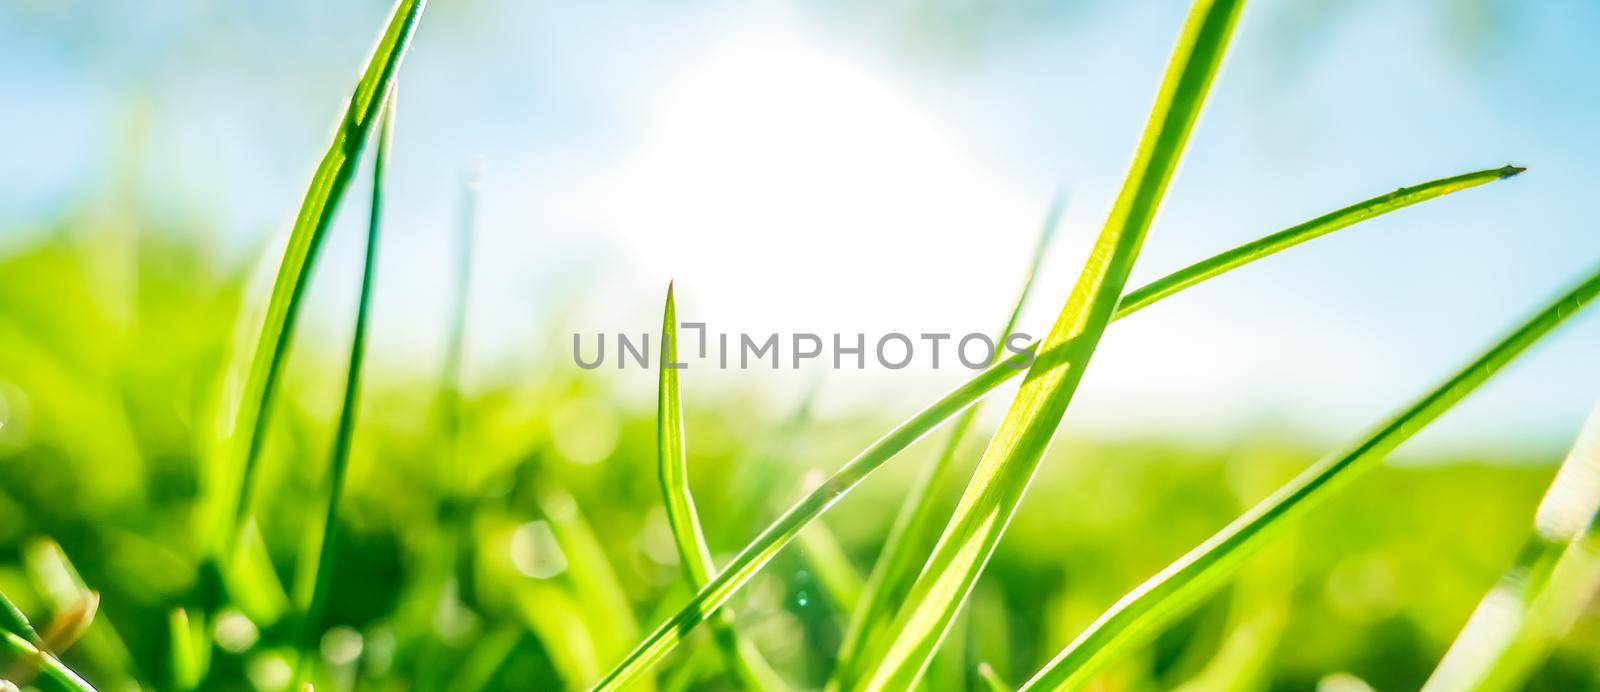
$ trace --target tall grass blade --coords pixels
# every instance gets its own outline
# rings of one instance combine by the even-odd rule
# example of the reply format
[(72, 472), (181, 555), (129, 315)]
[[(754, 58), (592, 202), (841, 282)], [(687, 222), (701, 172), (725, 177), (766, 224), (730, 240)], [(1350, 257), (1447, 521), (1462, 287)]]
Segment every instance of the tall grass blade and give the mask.
[[(857, 455), (768, 526), (735, 557), (732, 562), (671, 619), (661, 625), (597, 685), (595, 689), (614, 689), (637, 677), (672, 650), (705, 616), (720, 607), (797, 535), (798, 531), (823, 513), (880, 466), (943, 423), (1028, 368), (1037, 350), (1036, 345), (982, 372), (905, 421)], [(1246, 265), (1205, 266), (1196, 263), (1149, 284), (1180, 284), (1187, 286), (1209, 280)], [(1253, 262), (1299, 244), (1299, 236), (1276, 235), (1278, 241), (1260, 252), (1249, 255)], [(1302, 233), (1320, 235), (1320, 227), (1302, 227)], [(1133, 313), (1128, 308), (1118, 308), (1116, 320)]]
[(1124, 653), (1186, 611), (1188, 607), (1220, 585), (1239, 565), (1244, 557), (1313, 506), (1380, 462), (1390, 451), (1435, 420), (1600, 293), (1600, 272), (1595, 273), (1532, 317), (1472, 362), (1343, 452), (1324, 458), (1187, 554), (1123, 597), (1023, 687), (1046, 689), (1079, 688), (1105, 663)]
[[(669, 283), (664, 311), (659, 373), (658, 404), (658, 473), (669, 523), (685, 578), (693, 590), (699, 590), (708, 583), (715, 568), (689, 486), (686, 444), (679, 377), (678, 344), (674, 289)], [(753, 689), (781, 689), (785, 687), (778, 675), (762, 657), (751, 642), (738, 635), (726, 610), (713, 619), (712, 634), (730, 671), (747, 687)]]
[[(839, 661), (830, 685), (850, 685), (859, 673), (859, 659), (867, 642), (888, 625), (921, 566), (920, 552), (933, 543), (940, 528), (937, 522), (938, 489), (945, 487), (955, 458), (981, 411), (981, 402), (970, 406), (952, 425), (950, 434), (934, 463), (925, 467), (910, 488), (863, 589), (862, 603), (854, 611), (840, 647)], [(1065, 196), (1058, 193), (1048, 212), (1011, 311), (997, 338), (999, 343), (1014, 331), (1029, 296), (1044, 255), (1057, 228), (1064, 208)]]
[(945, 530), (882, 641), (868, 642), (868, 669), (852, 689), (910, 688), (917, 683), (986, 565), (1028, 487), (1103, 334), (1114, 315), (1128, 277), (1187, 142), (1226, 49), (1243, 0), (1198, 0), (1192, 7), (1176, 45), (1130, 171), (1077, 284), (1047, 336), (1018, 393), (984, 455)]
[(21, 636), (9, 631), (0, 632), (0, 680), (5, 680), (29, 687), (36, 687), (47, 692), (93, 692), (94, 688), (49, 653), (40, 649)]
[(361, 282), (342, 399), (328, 471), (328, 495), (315, 562), (307, 567), (311, 574), (312, 590), (305, 602), (301, 603), (302, 633), (295, 674), (295, 688), (308, 679), (312, 657), (316, 651), (322, 616), (333, 580), (333, 564), (338, 538), (338, 514), (344, 491), (356, 422), (373, 289), (375, 283), (383, 203), (383, 194), (396, 105), (396, 87), (392, 87), (387, 95), (374, 159), (369, 219)]
[(1491, 678), (1521, 677), (1506, 669), (1522, 667), (1509, 660), (1527, 656), (1507, 654), (1527, 627), (1534, 601), (1542, 595), (1569, 548), (1580, 551), (1582, 546), (1572, 546), (1595, 522), (1600, 504), (1600, 407), (1587, 420), (1574, 447), (1564, 460), (1536, 511), (1533, 531), (1525, 541), (1512, 564), (1480, 602), (1424, 687), (1429, 692), (1468, 689), (1486, 689)]
[(375, 122), (425, 6), (426, 0), (397, 0), (386, 29), (374, 49), (348, 103), (345, 114), (311, 180), (293, 226), (277, 272), (241, 398), (234, 416), (232, 442), (239, 481), (230, 519), (221, 528), (226, 531), (218, 544), (224, 555), (231, 553), (249, 514), (261, 454), (279, 378), (288, 355), (309, 276), (336, 209), (354, 173), (360, 153)]

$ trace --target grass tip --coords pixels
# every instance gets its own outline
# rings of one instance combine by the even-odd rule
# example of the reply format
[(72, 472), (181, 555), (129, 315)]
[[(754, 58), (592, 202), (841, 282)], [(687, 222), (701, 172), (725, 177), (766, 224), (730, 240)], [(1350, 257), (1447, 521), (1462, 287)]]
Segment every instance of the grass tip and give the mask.
[(1526, 167), (1511, 165), (1506, 165), (1500, 169), (1500, 178), (1503, 179), (1512, 177), (1527, 171)]

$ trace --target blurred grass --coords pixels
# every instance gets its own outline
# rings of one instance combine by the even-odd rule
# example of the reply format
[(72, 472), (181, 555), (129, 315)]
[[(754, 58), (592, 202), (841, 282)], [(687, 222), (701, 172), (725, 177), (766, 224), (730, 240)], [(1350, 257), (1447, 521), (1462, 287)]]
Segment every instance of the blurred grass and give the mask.
[[(435, 538), (468, 509), (461, 501), (442, 502), (436, 480), (449, 460), (424, 427), (437, 387), (415, 368), (385, 366), (380, 348), (364, 390), (366, 414), (353, 446), (338, 570), (332, 571), (325, 623), (340, 634), (318, 643), (332, 686), (388, 687), (403, 679), (429, 690), (463, 679), (488, 689), (551, 689), (582, 684), (635, 642), (637, 621), (658, 622), (687, 598), (655, 476), (655, 410), (617, 392), (622, 382), (540, 356), (462, 396), (461, 449), (473, 466), (456, 469), (473, 517), (447, 568), (452, 586), (418, 605), (408, 584), (428, 571)], [(139, 224), (132, 318), (120, 327), (87, 279), (87, 247), (101, 230), (70, 222), (0, 256), (0, 589), (35, 623), (48, 622), (66, 606), (45, 578), (55, 542), (86, 587), (102, 594), (98, 620), (127, 648), (127, 666), (92, 632), (60, 658), (101, 688), (137, 674), (167, 688), (171, 613), (191, 600), (204, 550), (194, 524), (204, 518), (199, 480), (242, 275), (185, 233)], [(1516, 551), (1557, 459), (1459, 458), (1435, 466), (1375, 469), (1359, 493), (1341, 495), (1245, 564), (1241, 579), (1276, 583), (1279, 623), (1251, 624), (1264, 607), (1242, 588), (1218, 594), (1135, 659), (1114, 666), (1104, 678), (1112, 688), (1168, 687), (1224, 667), (1241, 635), (1269, 651), (1251, 678), (1273, 688), (1309, 688), (1330, 671), (1348, 671), (1382, 689), (1417, 687)], [(1156, 440), (1074, 440), (1052, 452), (979, 585), (982, 655), (1006, 681), (1024, 678), (1130, 587), (1216, 530), (1318, 456), (1286, 431), (1264, 430), (1223, 450), (1187, 448)], [(707, 393), (688, 398), (685, 419), (695, 445), (693, 491), (702, 517), (768, 516), (789, 504), (811, 466), (858, 449), (891, 422), (864, 402), (855, 417), (813, 419), (786, 462), (766, 454), (795, 403)], [(283, 581), (298, 567), (300, 540), (323, 508), (321, 469), (292, 459), (327, 457), (345, 353), (311, 345), (286, 372), (282, 414), (271, 433), (257, 514), (272, 566)], [(843, 625), (818, 590), (805, 561), (791, 550), (759, 576), (739, 605), (741, 628), (796, 685), (821, 685), (829, 670)], [(920, 444), (834, 509), (828, 523), (859, 570), (877, 553), (904, 487), (939, 452), (937, 439)], [(261, 626), (223, 616), (211, 675), (266, 686), (285, 679), (296, 632), (283, 624)], [(1590, 651), (1600, 643), (1600, 622), (1584, 617), (1532, 679), (1535, 688), (1581, 689), (1598, 685)], [(753, 523), (710, 519), (704, 526), (714, 556), (742, 547)], [(935, 661), (934, 684), (977, 684), (976, 663)], [(664, 681), (710, 643), (696, 640), (662, 669)], [(714, 667), (699, 677), (701, 689), (731, 685)], [(752, 480), (750, 458), (766, 459)]]

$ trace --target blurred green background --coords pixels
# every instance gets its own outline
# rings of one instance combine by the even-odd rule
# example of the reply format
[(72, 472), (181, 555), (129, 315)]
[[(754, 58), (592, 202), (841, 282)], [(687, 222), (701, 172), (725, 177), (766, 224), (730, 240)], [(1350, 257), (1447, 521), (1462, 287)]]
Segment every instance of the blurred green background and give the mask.
[[(338, 689), (555, 689), (591, 682), (687, 599), (655, 480), (654, 371), (580, 371), (567, 351), (571, 333), (651, 329), (668, 275), (688, 289), (684, 317), (750, 331), (984, 331), (999, 319), (1052, 188), (1072, 191), (1064, 242), (1036, 294), (1033, 331), (1055, 311), (1119, 178), (1184, 3), (754, 3), (498, 3), (435, 3), (403, 75), (391, 222), (380, 271), (375, 351), (365, 388), (323, 655)], [(1150, 274), (1394, 186), (1513, 161), (1529, 175), (1404, 213), (1228, 280), (1119, 328), (929, 680), (935, 690), (971, 686), (980, 661), (1011, 681), (1025, 678), (1113, 601), (1348, 436), (1421, 389), (1600, 253), (1586, 196), (1594, 187), (1597, 9), (1591, 2), (1296, 2), (1256, 2), (1141, 271)], [(73, 607), (84, 587), (101, 593), (100, 616), (63, 660), (98, 686), (172, 686), (170, 614), (205, 600), (200, 560), (231, 357), (259, 324), (246, 314), (334, 110), (385, 11), (386, 3), (105, 3), (0, 2), (0, 86), (19, 97), (5, 107), (0, 222), (0, 589), (39, 623)], [(1305, 689), (1363, 681), (1380, 690), (1417, 687), (1526, 535), (1534, 505), (1600, 384), (1588, 319), (1450, 416), (1404, 464), (1385, 466), (1254, 558), (1238, 582), (1101, 682), (1104, 689)], [(962, 374), (917, 367), (905, 372), (685, 372), (692, 482), (713, 550), (731, 555), (807, 488)], [(354, 292), (362, 194), (352, 193), (317, 275), (264, 460), (253, 598), (219, 620), (215, 683), (276, 690), (289, 682), (294, 628), (286, 604), (321, 506)], [(849, 579), (810, 541), (787, 550), (734, 603), (741, 627), (796, 686), (820, 686), (847, 618)], [(824, 517), (855, 571), (866, 572), (915, 468), (936, 455), (941, 432), (890, 464)], [(447, 254), (468, 169), (484, 178), (464, 380), (452, 385), (442, 355), (452, 282)], [(1600, 623), (1587, 616), (1531, 683), (1537, 689), (1600, 689)], [(700, 632), (661, 669), (658, 683), (727, 687)], [(969, 469), (982, 447), (978, 434), (960, 460)]]

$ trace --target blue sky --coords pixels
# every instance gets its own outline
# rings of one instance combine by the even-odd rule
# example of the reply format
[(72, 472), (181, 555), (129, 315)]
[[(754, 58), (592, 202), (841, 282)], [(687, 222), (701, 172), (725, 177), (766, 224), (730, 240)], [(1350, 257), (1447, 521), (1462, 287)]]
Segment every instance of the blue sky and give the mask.
[[(733, 331), (990, 331), (1002, 319), (1052, 192), (1065, 188), (1071, 201), (1024, 328), (1042, 334), (1061, 303), (1122, 177), (1184, 7), (1182, 2), (1022, 4), (1002, 14), (973, 14), (958, 3), (517, 2), (434, 3), (404, 69), (391, 214), (374, 332), (391, 368), (436, 353), (447, 297), (447, 247), (465, 170), (481, 170), (484, 184), (472, 330), (478, 372), (512, 361), (566, 366), (569, 333), (653, 329), (667, 279), (677, 279), (681, 315)], [(1217, 441), (1279, 423), (1332, 442), (1352, 435), (1427, 387), (1600, 260), (1592, 202), (1600, 185), (1600, 6), (1587, 2), (1261, 0), (1248, 5), (1229, 59), (1135, 274), (1135, 284), (1231, 246), (1391, 188), (1511, 162), (1530, 173), (1376, 220), (1181, 296), (1113, 328), (1068, 416), (1068, 430), (1114, 435), (1158, 431)], [(235, 262), (285, 228), (336, 112), (386, 11), (385, 2), (9, 3), (0, 7), (0, 166), (0, 248), (102, 195), (132, 160), (140, 211), (171, 225), (204, 229)], [(1556, 454), (1600, 395), (1600, 314), (1566, 329), (1441, 423), (1419, 449), (1508, 448), (1532, 442)], [(959, 370), (831, 373), (824, 398), (839, 415), (872, 400), (875, 411), (911, 411), (961, 378)], [(691, 387), (765, 387), (792, 397), (808, 374), (690, 372)], [(322, 279), (312, 290), (322, 323), (307, 338), (337, 338), (353, 287)], [(328, 267), (357, 266), (353, 212), (330, 241)], [(654, 376), (635, 374), (624, 383), (645, 402)]]

